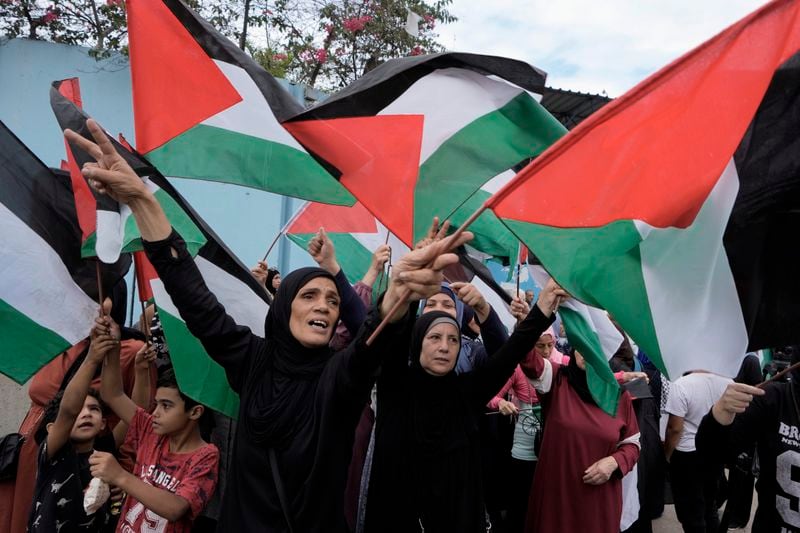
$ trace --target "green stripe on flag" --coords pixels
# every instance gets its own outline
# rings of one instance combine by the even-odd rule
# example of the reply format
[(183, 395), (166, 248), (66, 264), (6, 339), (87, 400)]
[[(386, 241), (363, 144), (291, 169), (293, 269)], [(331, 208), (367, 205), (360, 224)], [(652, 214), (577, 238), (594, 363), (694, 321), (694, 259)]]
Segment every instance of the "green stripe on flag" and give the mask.
[(225, 182), (254, 188), (288, 196), (338, 205), (352, 205), (356, 199), (317, 163), (309, 154), (286, 145), (208, 125), (199, 124), (145, 155), (164, 175), (221, 182), (220, 176), (225, 176)]
[(81, 249), (80, 253), (82, 258), (91, 258), (96, 257), (96, 241), (97, 237), (96, 232), (92, 232), (81, 245)]
[[(467, 229), (474, 234), (474, 239), (468, 244), (474, 248), (497, 259), (506, 264), (511, 264), (517, 261), (519, 241), (491, 210), (485, 210)], [(456, 228), (461, 226), (491, 195), (487, 191), (479, 190), (449, 217), (452, 227)]]
[[(337, 259), (347, 278), (350, 283), (354, 284), (361, 280), (368, 270), (372, 259), (372, 252), (366, 248), (355, 238), (352, 235), (343, 233), (327, 233), (335, 247)], [(306, 251), (309, 241), (314, 238), (316, 234), (287, 234), (287, 237)]]
[(6, 355), (0, 359), (0, 372), (20, 384), (27, 382), (39, 369), (50, 361), (57, 355), (71, 346), (70, 342), (53, 331), (43, 327), (10, 305), (0, 298), (0, 336), (3, 340), (3, 351)]
[(611, 416), (616, 416), (620, 391), (619, 386), (609, 366), (608, 360), (604, 356), (603, 348), (597, 334), (579, 313), (562, 306), (559, 310), (559, 314), (568, 333), (569, 341), (584, 358), (586, 362), (587, 381), (591, 393), (600, 408)]
[(211, 408), (234, 419), (238, 418), (239, 397), (229, 386), (224, 369), (209, 356), (198, 339), (192, 335), (182, 320), (159, 308), (159, 314), (169, 346), (171, 359), (181, 392)]
[(643, 276), (640, 249), (641, 236), (632, 221), (622, 220), (598, 228), (557, 228), (505, 219), (501, 219), (512, 232), (533, 251), (547, 270), (565, 290), (587, 305), (607, 310), (618, 322), (626, 325), (626, 330), (646, 353), (648, 358), (663, 372), (667, 374), (657, 337)]
[[(527, 158), (537, 155), (566, 133), (566, 129), (536, 101), (528, 94), (523, 92), (502, 107), (475, 120), (449, 138), (421, 165), (414, 198), (414, 242), (420, 240), (427, 231), (434, 216), (444, 217), (458, 208), (464, 200), (465, 191), (474, 191), (490, 179)], [(473, 159), (468, 154), (476, 154)]]

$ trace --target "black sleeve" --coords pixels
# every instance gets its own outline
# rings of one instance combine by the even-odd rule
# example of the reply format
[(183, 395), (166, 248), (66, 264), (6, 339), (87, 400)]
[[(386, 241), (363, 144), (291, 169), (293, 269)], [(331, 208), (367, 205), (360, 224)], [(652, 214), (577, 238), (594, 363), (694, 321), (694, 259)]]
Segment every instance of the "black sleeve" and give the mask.
[(358, 333), (360, 328), (366, 317), (367, 311), (366, 307), (363, 302), (349, 282), (343, 270), (341, 268), (335, 277), (335, 281), (341, 300), (340, 311), (340, 319), (347, 329), (351, 336), (355, 337)]
[(508, 339), (489, 359), (486, 365), (470, 373), (462, 375), (470, 395), (480, 405), (485, 405), (503, 386), (513, 373), (515, 368), (531, 350), (541, 335), (550, 325), (554, 320), (554, 316), (545, 317), (538, 306), (534, 305), (528, 315), (517, 327), (513, 333)]
[(481, 336), (487, 354), (490, 357), (498, 351), (509, 338), (508, 332), (494, 309), (490, 307), (490, 312), (485, 322), (479, 324), (481, 332)]
[(778, 399), (778, 389), (773, 386), (767, 386), (765, 396), (755, 397), (746, 410), (742, 413), (736, 415), (732, 424), (728, 426), (723, 426), (716, 421), (711, 411), (702, 419), (695, 438), (696, 448), (702, 458), (711, 463), (716, 464), (735, 461), (739, 454), (752, 451), (757, 440), (768, 431), (769, 426), (774, 424), (779, 410)]
[(380, 309), (381, 297), (376, 305), (371, 308), (355, 338), (348, 346), (335, 356), (341, 359), (336, 382), (338, 390), (345, 393), (355, 392), (371, 389), (378, 371), (382, 363), (388, 361), (390, 365), (395, 360), (402, 359), (397, 355), (401, 353), (408, 354), (408, 344), (414, 322), (413, 314), (410, 310), (404, 318), (397, 322), (388, 324), (385, 328), (370, 346), (365, 345), (367, 340), (381, 322)]
[[(161, 241), (143, 242), (145, 251), (190, 332), (200, 340), (208, 354), (225, 369), (229, 383), (236, 392), (240, 392), (249, 364), (250, 355), (257, 352), (264, 340), (253, 334), (248, 327), (237, 325), (207, 286), (197, 266), (186, 248), (184, 240), (173, 230), (169, 237)], [(177, 251), (177, 257), (173, 257), (172, 250)]]

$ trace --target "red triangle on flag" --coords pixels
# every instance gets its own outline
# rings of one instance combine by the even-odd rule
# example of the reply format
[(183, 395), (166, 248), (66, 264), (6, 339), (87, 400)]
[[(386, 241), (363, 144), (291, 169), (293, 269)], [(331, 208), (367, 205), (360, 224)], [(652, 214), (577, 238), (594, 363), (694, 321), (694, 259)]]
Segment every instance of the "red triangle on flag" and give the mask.
[(159, 277), (153, 266), (143, 251), (137, 251), (133, 253), (137, 286), (138, 286), (139, 300), (142, 302), (148, 302), (153, 298), (153, 294), (150, 281)]
[(147, 153), (199, 123), (242, 100), (239, 94), (219, 68), (163, 2), (146, 0), (128, 0), (126, 4), (128, 20), (136, 144), (141, 153)]
[(321, 226), (329, 233), (377, 233), (378, 229), (374, 216), (360, 203), (356, 202), (352, 207), (314, 203), (310, 203), (286, 231), (291, 234), (303, 234), (316, 233)]
[(289, 132), (310, 150), (337, 168), (341, 173), (340, 182), (395, 235), (408, 245), (412, 247), (414, 193), (419, 171), (419, 163), (424, 119), (423, 115), (377, 115), (379, 116), (312, 120), (282, 124)]
[[(69, 172), (73, 192), (78, 223), (81, 229), (83, 243), (89, 236), (96, 231), (96, 200), (88, 184), (83, 176), (70, 148), (69, 143), (65, 141), (67, 160), (62, 162), (61, 168)], [(78, 108), (82, 108), (79, 79), (74, 78), (59, 81), (58, 89), (61, 94), (74, 103)]]

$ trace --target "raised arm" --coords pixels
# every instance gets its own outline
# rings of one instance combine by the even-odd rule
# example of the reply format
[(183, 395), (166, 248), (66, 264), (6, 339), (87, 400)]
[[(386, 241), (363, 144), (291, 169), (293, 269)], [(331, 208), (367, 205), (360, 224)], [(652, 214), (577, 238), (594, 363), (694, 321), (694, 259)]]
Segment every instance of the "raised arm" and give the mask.
[(93, 328), (91, 344), (86, 357), (66, 387), (59, 408), (55, 421), (48, 429), (46, 442), (48, 459), (52, 459), (69, 440), (72, 428), (82, 409), (91, 383), (98, 367), (102, 364), (103, 359), (108, 351), (119, 347), (119, 340), (108, 334), (95, 333)]
[(309, 253), (319, 266), (334, 276), (336, 285), (341, 299), (340, 306), (340, 317), (351, 336), (356, 336), (366, 316), (366, 307), (350, 284), (344, 272), (336, 259), (335, 248), (333, 243), (321, 227), (316, 236), (309, 242), (308, 249)]
[(485, 366), (463, 376), (468, 382), (476, 401), (483, 405), (488, 401), (513, 373), (515, 368), (529, 353), (540, 336), (554, 320), (554, 312), (561, 298), (566, 297), (567, 293), (552, 280), (541, 292), (539, 298), (525, 319), (517, 327), (509, 339), (489, 360)]
[[(475, 317), (481, 331), (481, 335), (485, 347), (486, 355), (490, 357), (497, 352), (508, 339), (509, 335), (502, 323), (497, 314), (488, 303), (480, 291), (473, 285), (469, 283), (457, 282), (451, 284), (451, 287), (461, 301), (470, 306), (475, 312)], [(482, 367), (482, 363), (477, 365)]]
[[(100, 393), (102, 399), (120, 419), (124, 423), (129, 425), (136, 411), (136, 404), (124, 393), (120, 362), (119, 342), (111, 349), (106, 354), (102, 372)], [(119, 329), (110, 316), (106, 315), (97, 319), (92, 332), (93, 338), (98, 335), (110, 335), (119, 339)], [(115, 433), (115, 442), (117, 436)]]
[(121, 156), (117, 152), (103, 131), (94, 120), (88, 119), (87, 126), (94, 138), (95, 143), (70, 130), (64, 130), (68, 141), (80, 147), (95, 159), (97, 163), (87, 163), (81, 171), (99, 193), (108, 195), (118, 202), (126, 204), (130, 207), (144, 241), (144, 247), (162, 282), (192, 334), (199, 338), (210, 355), (225, 368), (233, 389), (239, 391), (242, 374), (246, 371), (246, 362), (253, 345), (261, 342), (246, 328), (237, 326), (207, 287), (184, 242), (172, 228), (162, 208), (151, 192)]
[(385, 244), (381, 244), (374, 252), (372, 256), (370, 266), (361, 281), (364, 284), (369, 287), (373, 287), (380, 274), (384, 269), (391, 256), (391, 248)]
[(717, 463), (736, 458), (741, 452), (751, 451), (757, 440), (777, 425), (776, 419), (779, 412), (780, 395), (779, 388), (787, 385), (779, 383), (769, 384), (763, 389), (739, 383), (731, 383), (709, 413), (702, 420), (695, 438), (697, 450), (706, 461)]

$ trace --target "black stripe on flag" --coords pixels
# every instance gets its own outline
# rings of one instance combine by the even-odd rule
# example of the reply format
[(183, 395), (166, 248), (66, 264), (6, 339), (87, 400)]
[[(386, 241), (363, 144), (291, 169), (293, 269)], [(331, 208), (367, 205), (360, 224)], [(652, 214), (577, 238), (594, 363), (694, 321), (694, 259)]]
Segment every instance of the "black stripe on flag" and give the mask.
[[(0, 122), (0, 202), (44, 240), (59, 257), (75, 282), (91, 299), (97, 301), (98, 297), (95, 261), (82, 259), (80, 254), (82, 234), (78, 224), (73, 192), (68, 172), (50, 169), (33, 154), (7, 127), (4, 123)], [(114, 265), (104, 265), (102, 269), (105, 294), (110, 294), (110, 289), (127, 273), (132, 260), (126, 253)], [(44, 284), (49, 280), (40, 280)]]
[[(244, 266), (200, 216), (172, 185), (149, 161), (136, 151), (129, 150), (109, 135), (109, 139), (117, 151), (128, 163), (139, 176), (147, 177), (164, 192), (173, 198), (205, 236), (207, 243), (200, 249), (199, 254), (245, 284), (269, 305), (271, 299), (263, 286), (259, 285), (250, 273), (249, 269)], [(69, 128), (88, 139), (94, 140), (85, 124), (89, 117), (86, 113), (56, 91), (55, 96), (51, 91), (51, 99), (58, 100), (53, 108), (62, 128)], [(75, 146), (74, 151), (77, 159), (79, 153), (82, 157), (92, 159)]]
[(347, 117), (370, 116), (375, 115), (404, 93), (412, 85), (420, 79), (436, 70), (450, 68), (459, 68), (471, 70), (484, 75), (495, 75), (529, 91), (542, 93), (546, 77), (545, 72), (522, 61), (499, 57), (465, 53), (446, 52), (437, 54), (392, 59), (366, 74), (329, 98), (306, 111), (292, 117), (290, 121)]
[(800, 191), (800, 51), (777, 70), (752, 122), (735, 153), (734, 160), (739, 178), (739, 190), (724, 236), (724, 244), (735, 281), (749, 337), (749, 350), (789, 345), (800, 342), (798, 319), (800, 315)]
[(470, 255), (465, 247), (461, 246), (455, 252), (459, 258), (459, 262), (453, 265), (448, 266), (444, 271), (445, 278), (452, 282), (471, 282), (476, 276), (481, 280), (507, 304), (511, 304), (512, 298), (495, 280), (490, 271), (480, 260)]
[(210, 58), (238, 66), (245, 70), (254, 81), (269, 104), (272, 112), (279, 122), (283, 121), (301, 112), (303, 108), (274, 77), (249, 56), (240, 49), (229, 39), (221, 34), (210, 24), (179, 0), (162, 0), (166, 6), (189, 32)]

